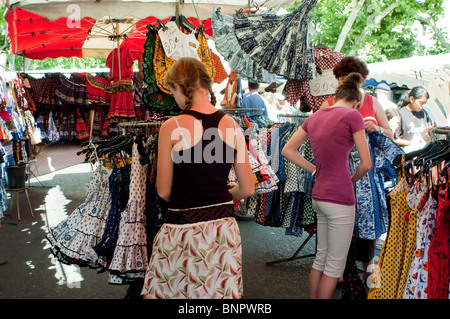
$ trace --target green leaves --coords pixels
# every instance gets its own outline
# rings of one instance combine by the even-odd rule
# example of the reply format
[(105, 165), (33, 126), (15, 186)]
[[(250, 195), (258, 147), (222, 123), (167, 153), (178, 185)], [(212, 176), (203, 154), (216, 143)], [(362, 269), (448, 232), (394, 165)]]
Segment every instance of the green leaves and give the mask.
[[(311, 18), (312, 25), (316, 29), (313, 33), (313, 43), (318, 43), (335, 48), (341, 32), (346, 32), (343, 28), (348, 18), (358, 2), (363, 2), (361, 9), (357, 13), (356, 18), (345, 37), (345, 41), (340, 52), (346, 55), (358, 55), (368, 63), (410, 57), (414, 55), (425, 55), (436, 54), (445, 52), (445, 46), (433, 35), (434, 45), (430, 47), (423, 46), (419, 41), (419, 33), (414, 31), (418, 20), (423, 24), (428, 23), (421, 17), (425, 12), (436, 22), (443, 18), (443, 0), (423, 0), (419, 1), (403, 0), (386, 0), (382, 1), (376, 0), (341, 0), (337, 1), (329, 0), (322, 0), (317, 3)], [(288, 11), (294, 10), (302, 3), (298, 1), (288, 7)], [(447, 34), (446, 43), (450, 42)]]

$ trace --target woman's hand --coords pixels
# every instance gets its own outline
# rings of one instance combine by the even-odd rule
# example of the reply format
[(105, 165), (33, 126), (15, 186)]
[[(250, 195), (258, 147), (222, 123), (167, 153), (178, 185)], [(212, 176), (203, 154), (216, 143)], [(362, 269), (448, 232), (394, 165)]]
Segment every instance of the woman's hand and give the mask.
[(377, 125), (376, 125), (371, 121), (366, 121), (365, 124), (366, 129), (367, 133), (372, 133), (376, 131), (381, 132), (381, 127)]

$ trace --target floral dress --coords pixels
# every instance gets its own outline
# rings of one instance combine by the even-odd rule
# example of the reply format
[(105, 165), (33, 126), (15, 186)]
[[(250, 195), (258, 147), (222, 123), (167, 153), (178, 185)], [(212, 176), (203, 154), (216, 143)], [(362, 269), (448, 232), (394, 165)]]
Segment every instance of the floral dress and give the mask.
[(310, 80), (316, 76), (316, 69), (314, 63), (314, 51), (310, 35), (308, 30), (312, 12), (318, 0), (308, 0), (303, 2), (296, 10), (291, 13), (279, 16), (274, 12), (269, 10), (261, 14), (254, 14), (248, 15), (238, 11), (234, 15), (234, 32), (241, 49), (250, 56), (252, 60), (256, 62), (264, 69), (270, 72), (284, 77), (288, 79), (301, 80)]
[(449, 246), (450, 224), (450, 201), (447, 197), (448, 185), (444, 185), (439, 192), (438, 201), (438, 210), (436, 220), (436, 226), (433, 238), (431, 241), (428, 253), (428, 280), (427, 295), (428, 299), (449, 299), (449, 293), (450, 259)]
[(416, 242), (414, 256), (410, 265), (409, 273), (407, 278), (403, 295), (403, 299), (427, 299), (428, 271), (428, 250), (430, 242), (432, 238), (433, 232), (435, 225), (435, 219), (437, 208), (437, 202), (428, 186), (416, 181), (414, 188), (419, 188), (407, 198), (408, 203), (411, 208), (416, 207), (417, 211), (417, 227)]

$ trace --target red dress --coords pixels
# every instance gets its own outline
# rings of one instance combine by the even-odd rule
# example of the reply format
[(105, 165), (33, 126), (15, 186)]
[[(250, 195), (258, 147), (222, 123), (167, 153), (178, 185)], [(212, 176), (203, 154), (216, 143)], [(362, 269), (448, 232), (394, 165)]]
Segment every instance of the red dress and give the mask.
[(430, 299), (449, 299), (449, 285), (450, 267), (449, 262), (450, 258), (449, 253), (450, 218), (450, 201), (447, 197), (448, 188), (444, 186), (439, 193), (438, 200), (438, 209), (436, 219), (436, 226), (433, 238), (432, 238), (428, 252), (428, 275), (427, 298)]
[(106, 62), (106, 66), (110, 69), (110, 76), (112, 79), (112, 89), (111, 104), (107, 119), (109, 123), (116, 122), (123, 122), (133, 120), (135, 117), (134, 103), (133, 96), (134, 90), (132, 78), (133, 74), (133, 60), (127, 46), (123, 46), (118, 49), (114, 49), (109, 55)]
[[(364, 122), (369, 121), (373, 122), (376, 125), (378, 125), (378, 122), (375, 116), (375, 114), (373, 110), (373, 99), (371, 95), (366, 93), (364, 99), (363, 104), (359, 111), (363, 118)], [(334, 104), (334, 96), (327, 98), (327, 101), (330, 107)]]

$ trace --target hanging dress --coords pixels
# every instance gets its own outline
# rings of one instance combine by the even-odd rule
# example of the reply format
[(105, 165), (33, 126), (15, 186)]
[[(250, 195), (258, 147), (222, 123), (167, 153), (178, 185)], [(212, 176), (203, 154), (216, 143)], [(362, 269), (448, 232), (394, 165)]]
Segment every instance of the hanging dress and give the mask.
[(234, 31), (237, 39), (242, 50), (250, 56), (252, 60), (256, 62), (263, 68), (269, 72), (289, 79), (298, 80), (310, 80), (316, 76), (316, 70), (314, 66), (314, 52), (309, 27), (312, 12), (318, 0), (305, 0), (296, 10), (291, 13), (279, 16), (271, 12), (259, 14), (243, 14), (242, 11), (234, 13)]
[(406, 279), (408, 273), (415, 247), (416, 237), (416, 221), (417, 217), (415, 208), (411, 209), (407, 201), (407, 197), (410, 192), (410, 187), (406, 179), (404, 163), (404, 157), (401, 165), (402, 173), (397, 184), (389, 193), (391, 210), (390, 225), (382, 250), (379, 257), (371, 288), (368, 295), (368, 299), (401, 299), (403, 295)]
[(143, 88), (144, 89), (143, 98), (147, 105), (149, 105), (149, 110), (163, 114), (174, 115), (178, 115), (181, 111), (174, 98), (173, 95), (167, 93), (160, 89), (157, 83), (154, 67), (154, 54), (160, 54), (160, 46), (156, 47), (157, 39), (157, 30), (149, 24), (145, 42), (144, 45), (144, 51), (142, 65), (142, 70), (144, 83)]
[(57, 127), (56, 127), (53, 115), (53, 111), (51, 110), (50, 109), (48, 120), (48, 129), (47, 133), (48, 141), (51, 143), (56, 143), (60, 140), (60, 136)]
[(221, 13), (219, 9), (214, 9), (211, 19), (214, 39), (216, 48), (228, 63), (232, 70), (241, 76), (242, 79), (262, 83), (271, 83), (276, 81), (276, 75), (269, 72), (260, 66), (257, 62), (252, 60), (248, 54), (242, 50), (236, 37), (234, 30), (234, 26), (233, 17)]
[(429, 189), (430, 186), (418, 180), (412, 188), (419, 188), (413, 193), (409, 193), (407, 200), (410, 207), (416, 206), (417, 217), (416, 230), (417, 228), (415, 249), (410, 265), (404, 265), (409, 267), (409, 272), (406, 281), (403, 296), (404, 299), (427, 299), (427, 295), (426, 290), (428, 282), (428, 251), (429, 245), (435, 225), (435, 219), (437, 208), (437, 203), (433, 195), (433, 190)]
[(123, 278), (130, 279), (143, 278), (148, 265), (147, 250), (147, 243), (146, 220), (145, 210), (146, 204), (146, 166), (140, 164), (140, 156), (137, 143), (133, 142), (132, 153), (129, 198), (126, 208), (121, 213), (117, 242), (111, 262), (108, 269), (111, 274)]
[[(156, 40), (155, 45), (153, 61), (153, 65), (156, 82), (160, 90), (167, 94), (172, 95), (169, 86), (164, 83), (164, 78), (171, 66), (175, 63), (174, 59), (166, 55), (160, 38), (158, 37)], [(214, 67), (214, 63), (211, 57), (211, 51), (208, 46), (206, 37), (204, 33), (200, 31), (197, 38), (199, 45), (197, 50), (197, 54), (199, 58), (204, 65), (210, 77), (213, 79), (215, 72)]]
[(110, 197), (110, 192), (108, 180), (111, 170), (100, 165), (93, 173), (87, 186), (86, 197), (84, 202), (78, 207), (64, 220), (56, 226), (51, 228), (49, 233), (46, 237), (50, 244), (52, 253), (62, 262), (68, 264), (77, 264), (81, 266), (88, 266), (92, 268), (103, 268), (106, 264), (101, 256), (100, 258), (93, 248), (99, 241), (104, 230), (111, 202)]
[[(303, 112), (315, 111), (319, 110), (324, 101), (331, 97), (330, 95), (322, 95), (318, 96), (311, 94), (313, 93), (310, 87), (310, 82), (308, 81), (288, 80), (285, 85), (284, 92), (285, 90), (286, 99), (291, 105), (295, 105), (299, 101), (301, 101), (300, 106)], [(332, 70), (342, 59), (344, 55), (329, 48), (319, 48), (315, 47), (314, 52), (315, 67), (319, 75), (321, 74), (326, 70)]]
[(116, 164), (113, 168), (112, 172), (109, 178), (109, 185), (111, 192), (111, 206), (104, 232), (99, 243), (92, 248), (100, 255), (104, 256), (108, 263), (111, 261), (113, 256), (118, 236), (120, 221), (120, 216), (125, 209), (129, 199), (130, 177), (130, 164), (122, 165)]
[(129, 49), (127, 45), (122, 45), (121, 47), (113, 50), (108, 56), (106, 61), (106, 65), (110, 70), (110, 76), (112, 79), (112, 89), (111, 104), (107, 119), (109, 123), (118, 122), (124, 122), (133, 120), (135, 117), (133, 94), (134, 90), (132, 78), (133, 76), (133, 60)]
[(75, 132), (72, 131), (72, 135), (74, 132), (75, 134), (76, 139), (81, 140), (88, 138), (89, 138), (89, 133), (87, 129), (86, 125), (80, 110), (77, 107), (76, 112), (76, 117)]
[(428, 280), (427, 295), (428, 299), (449, 299), (450, 290), (449, 289), (450, 263), (449, 243), (450, 227), (450, 201), (448, 198), (448, 179), (441, 188), (438, 197), (438, 210), (436, 220), (436, 227), (428, 252)]

